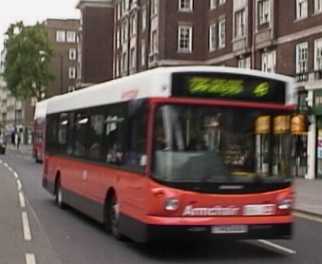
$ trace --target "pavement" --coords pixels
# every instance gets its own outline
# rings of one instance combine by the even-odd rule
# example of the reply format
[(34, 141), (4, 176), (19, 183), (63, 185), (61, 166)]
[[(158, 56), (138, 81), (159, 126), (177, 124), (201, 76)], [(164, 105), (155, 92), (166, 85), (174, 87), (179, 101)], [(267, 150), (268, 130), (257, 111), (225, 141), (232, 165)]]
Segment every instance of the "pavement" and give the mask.
[[(322, 216), (322, 179), (309, 180), (302, 178), (295, 178), (295, 190), (296, 194), (295, 205), (294, 204), (295, 210), (300, 212), (315, 215)], [(18, 151), (22, 153), (28, 155), (32, 155), (32, 145), (28, 145), (22, 144)], [(17, 147), (8, 143), (7, 148), (14, 151), (17, 151)]]

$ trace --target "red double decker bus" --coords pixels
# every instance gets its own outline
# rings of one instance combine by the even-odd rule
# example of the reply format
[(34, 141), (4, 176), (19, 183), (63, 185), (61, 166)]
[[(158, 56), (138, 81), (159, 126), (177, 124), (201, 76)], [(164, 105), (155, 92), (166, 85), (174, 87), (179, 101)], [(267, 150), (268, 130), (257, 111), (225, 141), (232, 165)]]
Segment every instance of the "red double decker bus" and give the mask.
[(32, 144), (33, 142), (32, 154), (34, 159), (37, 163), (41, 163), (43, 161), (44, 157), (45, 144), (46, 118), (47, 104), (49, 99), (38, 102), (37, 105), (36, 103), (35, 110), (33, 124), (33, 129)]
[(290, 238), (292, 234), (292, 205), (293, 201), (292, 170), (294, 135), (303, 129), (301, 116), (296, 115), (296, 96), (292, 79), (281, 75), (224, 67), (189, 67), (160, 68), (104, 83), (48, 100), (47, 117), (46, 152), (44, 166), (43, 186), (54, 195), (59, 206), (68, 204), (102, 223), (117, 237), (126, 236), (136, 241), (142, 242), (166, 237), (205, 236), (243, 238)]

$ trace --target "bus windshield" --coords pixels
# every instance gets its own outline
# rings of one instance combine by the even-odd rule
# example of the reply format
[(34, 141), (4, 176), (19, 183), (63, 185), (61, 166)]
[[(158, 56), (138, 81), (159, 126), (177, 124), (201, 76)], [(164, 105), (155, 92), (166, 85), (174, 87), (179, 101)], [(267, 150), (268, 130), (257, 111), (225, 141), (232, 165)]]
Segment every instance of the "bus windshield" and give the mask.
[(289, 127), (290, 116), (279, 111), (253, 109), (182, 105), (172, 105), (159, 106), (156, 113), (156, 119), (154, 143), (154, 154), (153, 177), (158, 181), (173, 183), (225, 183), (229, 182), (248, 183), (258, 181), (270, 183), (290, 181), (291, 177), (292, 143), (292, 138)]

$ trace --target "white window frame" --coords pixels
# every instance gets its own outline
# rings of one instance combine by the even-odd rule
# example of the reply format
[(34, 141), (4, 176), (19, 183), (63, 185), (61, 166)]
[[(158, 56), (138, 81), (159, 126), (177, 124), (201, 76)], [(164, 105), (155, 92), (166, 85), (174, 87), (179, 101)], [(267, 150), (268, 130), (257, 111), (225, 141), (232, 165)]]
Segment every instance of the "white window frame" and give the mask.
[(235, 26), (234, 24), (235, 37), (236, 39), (245, 37), (246, 33), (246, 19), (245, 15), (246, 11), (245, 8), (241, 8), (243, 9), (236, 10), (234, 15), (235, 17)]
[(146, 64), (146, 49), (145, 40), (141, 40), (141, 66), (145, 66)]
[(322, 71), (322, 38), (318, 39), (317, 38), (314, 42), (314, 71)]
[(179, 4), (178, 9), (181, 12), (192, 12), (193, 10), (193, 0), (179, 0), (178, 3)]
[(258, 25), (262, 25), (265, 24), (270, 23), (270, 0), (260, 0), (257, 2), (258, 18)]
[(217, 5), (217, 0), (210, 0), (210, 10), (216, 9)]
[(70, 66), (72, 67), (69, 67), (68, 73), (69, 79), (75, 79), (76, 77), (76, 68), (74, 66)]
[(159, 4), (159, 0), (151, 0), (151, 17), (159, 15), (158, 14)]
[(120, 30), (118, 27), (116, 35), (116, 48), (119, 49), (120, 47)]
[(218, 4), (219, 6), (225, 4), (226, 2), (226, 0), (219, 0)]
[(77, 56), (76, 48), (69, 48), (69, 60), (73, 61), (76, 60)]
[(226, 19), (224, 18), (220, 18), (218, 22), (218, 48), (225, 48), (226, 44)]
[(76, 32), (74, 31), (67, 31), (66, 36), (67, 42), (70, 43), (75, 43), (76, 41)]
[(296, 74), (308, 73), (308, 58), (309, 54), (308, 49), (308, 42), (303, 42), (296, 45)]
[(56, 42), (58, 42), (62, 43), (66, 41), (66, 32), (63, 30), (57, 30), (56, 33)]
[(217, 27), (216, 23), (212, 23), (209, 27), (209, 51), (212, 52), (216, 50), (217, 44)]
[(261, 70), (265, 72), (276, 72), (276, 51), (274, 50), (271, 51), (263, 52), (261, 56), (261, 61), (262, 63)]
[(296, 19), (298, 20), (306, 18), (308, 15), (308, 0), (296, 0)]
[(141, 12), (142, 20), (142, 31), (144, 32), (146, 30), (147, 22), (147, 17), (146, 19), (147, 13), (147, 8), (145, 4), (143, 7), (142, 5), (142, 14)]
[(314, 13), (317, 14), (322, 12), (322, 0), (314, 0)]
[(130, 20), (130, 35), (131, 37), (136, 35), (137, 33), (137, 15), (134, 13), (135, 14), (131, 15)]
[[(192, 51), (192, 30), (193, 30), (191, 25), (179, 25), (178, 28), (178, 42), (177, 51), (180, 53), (191, 53)], [(182, 45), (183, 44), (185, 45)]]

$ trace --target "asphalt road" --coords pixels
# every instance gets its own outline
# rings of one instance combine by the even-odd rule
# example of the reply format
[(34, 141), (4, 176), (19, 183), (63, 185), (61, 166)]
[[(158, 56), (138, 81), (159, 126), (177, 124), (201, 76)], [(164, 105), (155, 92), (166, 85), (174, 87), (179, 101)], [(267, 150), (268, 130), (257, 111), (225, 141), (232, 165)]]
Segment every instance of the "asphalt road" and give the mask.
[(54, 200), (41, 186), (41, 165), (34, 163), (29, 155), (19, 153), (15, 151), (7, 151), (6, 156), (0, 156), (0, 247), (0, 264), (18, 264), (22, 263), (33, 264), (75, 264), (99, 264), (103, 263), (118, 264), (136, 263), (141, 264), (150, 263), (277, 263), (322, 264), (322, 219), (309, 220), (302, 216), (296, 218), (295, 235), (292, 240), (270, 241), (232, 241), (226, 240), (190, 241), (160, 243), (147, 246), (140, 245), (130, 242), (120, 242), (105, 233), (100, 225), (77, 212), (71, 209), (62, 210), (55, 206)]

